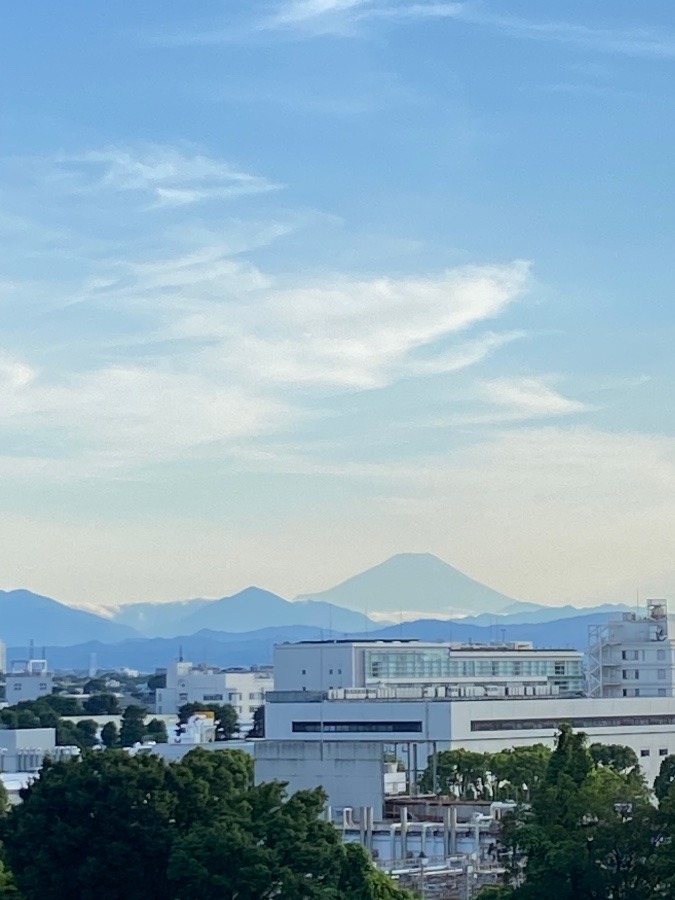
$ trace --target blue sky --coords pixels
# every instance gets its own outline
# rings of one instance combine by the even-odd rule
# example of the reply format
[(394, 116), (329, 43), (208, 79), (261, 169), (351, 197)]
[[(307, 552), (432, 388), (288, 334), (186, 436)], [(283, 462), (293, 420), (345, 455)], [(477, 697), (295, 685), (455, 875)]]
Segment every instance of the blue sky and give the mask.
[(266, 2), (44, 2), (5, 9), (0, 37), (0, 568), (4, 587), (24, 585), (79, 604), (223, 594), (254, 582), (289, 596), (330, 585), (398, 551), (429, 551), (510, 595), (543, 602), (633, 599), (636, 592), (667, 594), (675, 588), (675, 422), (670, 401), (673, 376), (673, 200), (675, 20), (671, 2), (546, 5), (514, 0), (270, 0)]

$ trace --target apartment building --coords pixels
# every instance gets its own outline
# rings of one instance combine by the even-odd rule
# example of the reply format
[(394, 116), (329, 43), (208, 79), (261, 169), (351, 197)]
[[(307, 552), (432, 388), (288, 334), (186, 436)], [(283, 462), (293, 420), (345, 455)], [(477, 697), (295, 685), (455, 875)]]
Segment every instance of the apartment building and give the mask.
[(646, 613), (628, 612), (612, 616), (605, 625), (591, 627), (589, 638), (589, 694), (594, 697), (616, 698), (631, 697), (673, 697), (675, 693), (675, 616), (668, 614), (667, 603), (663, 600), (649, 600)]

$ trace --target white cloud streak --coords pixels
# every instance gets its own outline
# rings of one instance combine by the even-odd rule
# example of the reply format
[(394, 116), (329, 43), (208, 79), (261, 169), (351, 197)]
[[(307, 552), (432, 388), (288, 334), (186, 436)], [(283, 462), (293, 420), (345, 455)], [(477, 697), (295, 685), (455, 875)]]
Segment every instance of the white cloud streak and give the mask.
[(85, 153), (78, 156), (62, 156), (56, 160), (58, 167), (55, 177), (69, 177), (82, 189), (105, 189), (117, 192), (134, 192), (151, 197), (157, 206), (187, 206), (208, 200), (224, 199), (278, 190), (281, 186), (262, 177), (245, 172), (231, 165), (186, 148), (181, 150), (164, 146), (151, 144), (140, 148), (112, 147)]
[[(45, 353), (0, 351), (0, 428), (58, 436), (59, 454), (71, 457), (88, 471), (121, 469), (199, 454), (216, 456), (266, 435), (276, 434), (307, 418), (315, 407), (339, 393), (378, 390), (404, 380), (450, 374), (477, 365), (521, 334), (495, 330), (495, 322), (529, 287), (528, 263), (457, 268), (424, 276), (359, 278), (343, 274), (283, 277), (264, 271), (241, 255), (247, 248), (284, 235), (284, 228), (272, 223), (252, 230), (247, 239), (228, 239), (227, 234), (198, 229), (181, 244), (179, 237), (182, 209), (178, 205), (170, 215), (177, 251), (164, 257), (126, 244), (123, 255), (108, 258), (97, 252), (88, 260), (87, 275), (75, 289), (71, 280), (52, 286), (50, 317), (68, 316), (68, 358), (55, 365)], [(143, 200), (165, 186), (201, 185), (199, 190), (218, 192), (220, 182), (230, 180), (231, 168), (200, 153), (188, 157), (170, 148), (107, 150), (69, 157), (66, 178), (47, 175), (45, 184), (61, 204), (69, 194), (95, 197), (98, 208), (115, 210), (114, 198), (122, 191), (134, 198), (133, 215), (154, 222), (158, 216)], [(77, 330), (92, 317), (134, 323), (117, 334)], [(6, 473), (17, 461), (6, 454), (2, 467)]]
[(518, 39), (553, 42), (584, 48), (594, 52), (660, 59), (675, 58), (675, 32), (666, 29), (641, 25), (618, 27), (611, 23), (606, 26), (555, 20), (536, 21), (515, 16), (499, 15), (491, 12), (488, 5), (465, 0), (461, 2), (434, 0), (427, 2), (400, 0), (285, 0), (280, 5), (278, 11), (264, 22), (264, 28), (295, 28), (315, 35), (355, 33), (355, 27), (370, 20), (388, 20), (402, 23), (435, 18), (454, 19), (468, 24), (496, 29), (506, 35)]

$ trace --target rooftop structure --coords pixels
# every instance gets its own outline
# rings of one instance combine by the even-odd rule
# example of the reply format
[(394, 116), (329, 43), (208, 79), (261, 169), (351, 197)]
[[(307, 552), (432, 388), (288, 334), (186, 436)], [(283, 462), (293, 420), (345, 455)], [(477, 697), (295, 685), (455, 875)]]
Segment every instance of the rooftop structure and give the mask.
[(668, 614), (666, 600), (649, 600), (644, 614), (628, 612), (611, 617), (606, 625), (591, 627), (589, 635), (589, 693), (595, 697), (617, 698), (630, 697), (675, 697), (675, 616)]

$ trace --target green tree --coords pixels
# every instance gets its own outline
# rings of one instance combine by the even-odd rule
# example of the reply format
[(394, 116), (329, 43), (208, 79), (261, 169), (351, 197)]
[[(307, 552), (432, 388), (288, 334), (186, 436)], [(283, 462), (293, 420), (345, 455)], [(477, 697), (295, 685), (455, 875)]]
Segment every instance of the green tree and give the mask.
[(4, 727), (13, 729), (17, 728), (18, 715), (15, 708), (10, 707), (0, 710), (0, 721)]
[(123, 713), (119, 738), (122, 747), (130, 747), (137, 743), (142, 743), (146, 733), (145, 720), (145, 709), (139, 706), (133, 704), (126, 707)]
[(113, 748), (119, 745), (119, 734), (117, 726), (114, 722), (108, 722), (102, 727), (101, 734), (101, 740), (106, 748)]
[(675, 755), (672, 754), (665, 757), (661, 763), (659, 772), (654, 782), (654, 793), (659, 802), (663, 801), (667, 796), (670, 790), (671, 785), (675, 779)]
[(9, 900), (12, 898), (15, 900), (21, 900), (21, 896), (16, 885), (15, 879), (12, 874), (7, 868), (4, 863), (0, 860), (0, 897)]
[(152, 718), (146, 727), (146, 736), (157, 743), (167, 743), (168, 737), (166, 726), (163, 720)]
[(254, 710), (252, 727), (249, 731), (247, 737), (252, 738), (264, 738), (265, 734), (265, 706), (261, 705)]
[[(140, 900), (173, 896), (166, 874), (172, 839), (172, 824), (179, 803), (171, 771), (161, 759), (151, 755), (130, 756), (122, 750), (86, 755), (80, 760), (45, 764), (37, 779), (21, 792), (23, 803), (13, 808), (2, 829), (7, 859), (22, 894), (29, 900), (60, 900), (75, 896), (81, 900)], [(118, 860), (123, 868), (109, 864), (112, 858)], [(150, 885), (147, 874), (153, 873)]]
[(16, 727), (23, 729), (29, 729), (41, 727), (40, 717), (32, 711), (28, 709), (17, 709)]
[(437, 754), (436, 771), (436, 784), (434, 784), (434, 769), (432, 759), (421, 777), (420, 784), (421, 789), (426, 792), (436, 791), (441, 794), (451, 795), (455, 793), (462, 797), (467, 797), (470, 792), (470, 788), (475, 788), (480, 794), (480, 787), (488, 781), (490, 758), (489, 754), (480, 753), (459, 748), (447, 751), (442, 751)]
[(149, 690), (154, 691), (166, 687), (166, 674), (155, 674), (148, 677), (147, 682)]
[(339, 882), (338, 896), (355, 900), (412, 900), (413, 895), (408, 892), (397, 887), (395, 883), (374, 867), (364, 849), (359, 844), (347, 844), (344, 848), (343, 862)]
[[(83, 900), (163, 900), (167, 897), (195, 900), (340, 900), (346, 896), (358, 900), (407, 900), (409, 895), (397, 889), (389, 879), (374, 870), (363, 850), (344, 848), (338, 831), (321, 817), (326, 798), (321, 790), (299, 792), (288, 798), (281, 783), (254, 785), (252, 759), (240, 751), (208, 752), (198, 747), (179, 762), (168, 764), (153, 755), (130, 756), (122, 751), (86, 754), (78, 761), (45, 764), (36, 781), (22, 792), (23, 803), (0, 822), (7, 858), (25, 900), (59, 900), (70, 896)], [(109, 865), (111, 858), (120, 861), (122, 867)]]
[(497, 782), (499, 795), (509, 796), (518, 799), (530, 799), (544, 781), (551, 756), (551, 750), (542, 743), (505, 750), (489, 755), (488, 767)]
[(59, 746), (73, 746), (84, 749), (82, 732), (78, 730), (75, 724), (67, 720), (58, 720), (55, 730), (56, 732), (56, 744)]
[(216, 730), (216, 740), (223, 741), (231, 739), (238, 732), (238, 718), (235, 708), (228, 704), (222, 705), (197, 702), (191, 702), (180, 707), (178, 711), (179, 722), (184, 723), (194, 714), (198, 712), (208, 711), (213, 712)]
[(81, 715), (83, 711), (82, 706), (77, 699), (54, 694), (50, 694), (43, 697), (36, 701), (39, 705), (49, 707), (60, 716), (67, 716), (71, 717)]
[(88, 715), (115, 715), (119, 713), (119, 705), (117, 697), (113, 694), (107, 693), (95, 694), (86, 699), (83, 704), (84, 710)]
[(96, 722), (90, 719), (86, 719), (76, 723), (76, 729), (79, 739), (79, 746), (83, 749), (91, 749), (97, 744), (98, 726)]
[(513, 875), (524, 865), (525, 883), (513, 890), (512, 896), (518, 900), (535, 900), (549, 896), (561, 900), (640, 900), (652, 897), (655, 818), (647, 787), (641, 775), (594, 762), (582, 733), (574, 733), (568, 725), (563, 724), (543, 780), (536, 792), (530, 808), (521, 808), (504, 826), (503, 839), (512, 852)]
[[(5, 815), (9, 808), (9, 798), (4, 783), (0, 782), (0, 818)], [(0, 893), (0, 897), (2, 896)]]
[(621, 772), (627, 772), (637, 770), (639, 766), (639, 761), (633, 749), (624, 745), (594, 743), (589, 746), (589, 752), (594, 762), (598, 765), (609, 766)]

